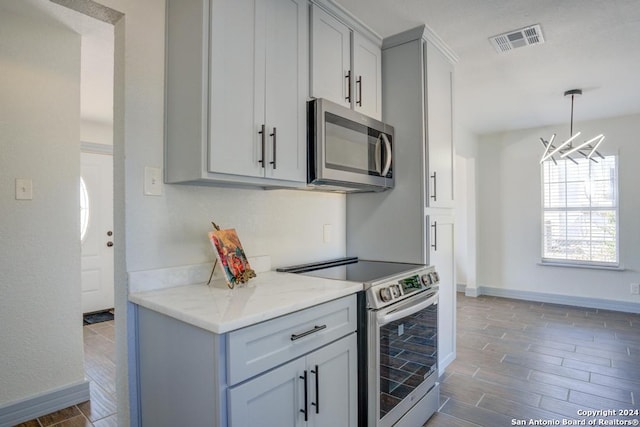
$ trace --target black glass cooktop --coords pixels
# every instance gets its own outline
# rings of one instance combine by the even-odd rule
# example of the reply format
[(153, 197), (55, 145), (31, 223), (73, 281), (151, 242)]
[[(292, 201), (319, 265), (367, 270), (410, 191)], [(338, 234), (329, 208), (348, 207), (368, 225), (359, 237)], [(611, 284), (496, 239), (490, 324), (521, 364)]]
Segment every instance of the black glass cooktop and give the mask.
[(360, 260), (355, 257), (351, 257), (288, 267), (278, 268), (277, 271), (282, 272), (296, 273), (311, 276), (332, 279), (336, 279), (363, 283), (374, 282), (381, 279), (398, 274), (425, 267), (424, 265), (417, 264), (364, 260)]

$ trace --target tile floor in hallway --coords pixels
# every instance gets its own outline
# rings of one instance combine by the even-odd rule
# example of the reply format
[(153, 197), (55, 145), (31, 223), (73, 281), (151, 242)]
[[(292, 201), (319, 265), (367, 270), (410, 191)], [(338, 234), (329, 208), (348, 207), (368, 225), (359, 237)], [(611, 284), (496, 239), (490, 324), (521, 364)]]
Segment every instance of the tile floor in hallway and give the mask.
[[(640, 410), (640, 314), (634, 314), (491, 297), (470, 298), (458, 293), (457, 332), (457, 359), (450, 365), (441, 381), (441, 409), (431, 419), (425, 427), (509, 427), (519, 420), (558, 420), (562, 426), (562, 420), (578, 419), (577, 410)], [(116, 426), (114, 329), (112, 321), (84, 327), (85, 341), (85, 365), (87, 376), (91, 381), (91, 402), (75, 406), (21, 425), (31, 427)], [(600, 417), (607, 421), (640, 419), (640, 416), (616, 417)]]
[(116, 414), (115, 381), (115, 337), (114, 320), (83, 326), (84, 342), (85, 375), (90, 382), (90, 388), (91, 400), (21, 424), (18, 427), (117, 427)]
[(459, 293), (457, 317), (457, 358), (447, 369), (441, 384), (441, 408), (425, 426), (430, 427), (457, 427), (474, 426), (497, 427), (516, 425), (519, 420), (553, 420), (561, 425), (564, 420), (585, 419), (577, 415), (579, 410), (631, 410), (632, 416), (601, 416), (595, 418), (613, 422), (617, 420), (640, 420), (637, 414), (640, 409), (640, 314), (634, 314), (483, 296), (478, 298), (469, 298)]

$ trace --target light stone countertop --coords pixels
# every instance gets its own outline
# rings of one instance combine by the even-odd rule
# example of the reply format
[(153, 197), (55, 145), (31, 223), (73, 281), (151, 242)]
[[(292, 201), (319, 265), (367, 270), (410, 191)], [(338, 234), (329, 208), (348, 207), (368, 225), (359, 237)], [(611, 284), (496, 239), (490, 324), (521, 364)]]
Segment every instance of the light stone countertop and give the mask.
[(346, 281), (305, 276), (297, 274), (268, 271), (260, 273), (243, 286), (230, 290), (222, 280), (216, 280), (209, 286), (205, 283), (172, 287), (163, 289), (129, 293), (129, 298), (131, 302), (217, 334), (221, 334), (248, 326), (358, 292), (364, 288), (362, 284)]

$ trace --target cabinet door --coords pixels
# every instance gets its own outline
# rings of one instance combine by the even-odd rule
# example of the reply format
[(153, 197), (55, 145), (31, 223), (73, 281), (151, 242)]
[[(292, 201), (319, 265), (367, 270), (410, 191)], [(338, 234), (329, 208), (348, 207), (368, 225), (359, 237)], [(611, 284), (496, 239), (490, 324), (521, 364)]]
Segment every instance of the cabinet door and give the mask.
[[(213, 0), (212, 5), (211, 35), (209, 41), (210, 98), (209, 123), (208, 171), (256, 177), (264, 176), (264, 170), (258, 162), (261, 157), (261, 137), (258, 133), (264, 120), (264, 48), (258, 45), (264, 43), (265, 33), (263, 16), (264, 10), (256, 10), (263, 5), (260, 1), (250, 0)], [(207, 105), (202, 105), (202, 111), (207, 112)]]
[(309, 391), (311, 398), (309, 406), (309, 426), (321, 427), (332, 426), (357, 426), (357, 356), (356, 333), (352, 334), (334, 343), (316, 351), (307, 356), (307, 369), (310, 374)]
[(311, 97), (325, 98), (344, 106), (350, 109), (353, 96), (351, 82), (351, 30), (346, 26), (317, 6), (311, 6)]
[(265, 40), (266, 100), (265, 118), (267, 137), (265, 152), (266, 164), (266, 177), (302, 182), (306, 181), (306, 101), (308, 93), (308, 4), (302, 0), (266, 0), (266, 36)]
[(425, 67), (426, 73), (427, 103), (426, 114), (428, 150), (428, 168), (427, 201), (429, 207), (453, 207), (453, 148), (452, 129), (453, 125), (452, 118), (452, 80), (453, 66), (440, 51), (428, 42), (423, 45), (425, 50), (424, 55), (426, 59)]
[(440, 277), (439, 292), (438, 323), (439, 327), (438, 344), (438, 365), (440, 374), (444, 373), (445, 368), (455, 359), (456, 353), (455, 343), (456, 313), (456, 294), (454, 248), (454, 217), (447, 215), (429, 215), (427, 219), (430, 229), (429, 237), (430, 253), (430, 264), (434, 266)]
[(305, 368), (304, 358), (299, 358), (278, 368), (266, 373), (240, 385), (230, 388), (228, 392), (229, 404), (229, 426), (234, 427), (274, 426), (283, 427), (296, 427), (304, 425), (304, 414), (299, 411), (304, 408), (304, 380), (300, 378), (304, 372)]
[(354, 96), (354, 109), (371, 117), (381, 120), (382, 111), (381, 108), (381, 51), (380, 47), (354, 31), (353, 36), (353, 63), (354, 87), (355, 91)]

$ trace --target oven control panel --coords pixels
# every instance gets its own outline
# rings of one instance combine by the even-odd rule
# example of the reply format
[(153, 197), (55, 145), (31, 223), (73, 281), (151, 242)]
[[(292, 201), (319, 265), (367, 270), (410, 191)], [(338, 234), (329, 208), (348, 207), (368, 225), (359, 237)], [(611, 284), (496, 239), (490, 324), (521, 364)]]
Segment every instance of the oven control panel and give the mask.
[(410, 296), (411, 294), (432, 289), (437, 289), (439, 282), (439, 275), (432, 266), (425, 271), (408, 276), (403, 277), (395, 281), (377, 285), (369, 289), (368, 294), (368, 302), (371, 307), (379, 308), (394, 303)]

